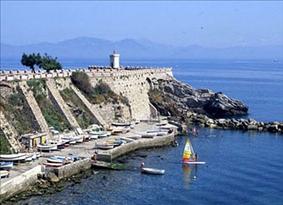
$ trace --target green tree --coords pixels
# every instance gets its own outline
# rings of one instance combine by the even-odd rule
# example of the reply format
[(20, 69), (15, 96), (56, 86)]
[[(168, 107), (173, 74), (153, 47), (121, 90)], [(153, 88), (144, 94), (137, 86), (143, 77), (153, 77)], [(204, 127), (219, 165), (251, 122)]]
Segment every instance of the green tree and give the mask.
[(29, 68), (33, 71), (31, 72), (35, 72), (35, 65), (39, 65), (40, 64), (40, 60), (41, 58), (39, 53), (37, 54), (31, 53), (33, 54), (28, 55), (24, 53), (23, 53), (21, 61), (22, 65), (29, 67), (31, 67)]
[(47, 71), (48, 72), (52, 70), (58, 70), (62, 69), (62, 65), (57, 61), (57, 57), (53, 58), (52, 57), (47, 55), (46, 53), (45, 56), (41, 57), (41, 61), (40, 62), (39, 67)]

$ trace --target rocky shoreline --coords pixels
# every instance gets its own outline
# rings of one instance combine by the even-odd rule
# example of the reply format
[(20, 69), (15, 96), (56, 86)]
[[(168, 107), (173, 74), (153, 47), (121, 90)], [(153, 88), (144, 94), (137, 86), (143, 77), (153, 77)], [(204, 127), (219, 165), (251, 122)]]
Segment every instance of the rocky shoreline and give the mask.
[(279, 133), (283, 134), (283, 122), (276, 122), (278, 121), (270, 122), (259, 122), (253, 119), (242, 119), (244, 118), (237, 119), (233, 118), (229, 119), (220, 118), (222, 119), (213, 119), (201, 114), (192, 113), (188, 112), (190, 113), (187, 113), (187, 121), (191, 123), (192, 124), (196, 124), (202, 127), (209, 127), (207, 128), (223, 129), (239, 130), (248, 131), (262, 131), (274, 133)]
[(256, 131), (263, 131), (283, 134), (283, 122), (259, 122), (253, 119), (239, 118), (238, 117), (248, 115), (248, 107), (241, 101), (230, 98), (222, 93), (221, 92), (215, 93), (207, 89), (195, 89), (189, 85), (172, 78), (171, 80), (160, 80), (152, 81), (151, 88), (149, 93), (150, 101), (157, 109), (161, 115), (167, 116), (173, 121), (178, 122), (181, 132), (186, 132), (188, 124), (198, 125), (196, 126), (220, 129), (242, 130), (245, 131), (251, 130)]

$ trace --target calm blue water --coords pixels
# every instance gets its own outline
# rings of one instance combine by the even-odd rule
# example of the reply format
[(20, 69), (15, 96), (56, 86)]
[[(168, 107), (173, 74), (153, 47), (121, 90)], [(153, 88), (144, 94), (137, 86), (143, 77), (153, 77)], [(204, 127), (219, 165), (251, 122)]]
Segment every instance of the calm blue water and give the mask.
[[(101, 171), (86, 179), (82, 179), (80, 184), (68, 184), (64, 190), (48, 196), (37, 196), (18, 203), (21, 204), (25, 203), (34, 204), (172, 204), (232, 204), (262, 205), (273, 204), (283, 205), (283, 135), (265, 133), (200, 129), (198, 137), (190, 139), (201, 160), (207, 161), (207, 165), (196, 167), (183, 167), (180, 163), (185, 137), (179, 137), (180, 146), (176, 148), (170, 147), (144, 151), (148, 155), (145, 159), (134, 155), (129, 158), (128, 165), (136, 169), (143, 160), (147, 166), (165, 169), (167, 173), (163, 176), (148, 176), (140, 174), (139, 170), (125, 171)], [(250, 107), (249, 116), (262, 121), (283, 121), (283, 63), (270, 61), (190, 61), (181, 60), (167, 61), (125, 61), (123, 65), (143, 65), (170, 66), (174, 67), (174, 74), (177, 79), (187, 82), (197, 88), (209, 88), (215, 91), (221, 91), (230, 96), (242, 100)], [(92, 64), (107, 64), (99, 62), (74, 62), (65, 62), (66, 66), (86, 66)]]

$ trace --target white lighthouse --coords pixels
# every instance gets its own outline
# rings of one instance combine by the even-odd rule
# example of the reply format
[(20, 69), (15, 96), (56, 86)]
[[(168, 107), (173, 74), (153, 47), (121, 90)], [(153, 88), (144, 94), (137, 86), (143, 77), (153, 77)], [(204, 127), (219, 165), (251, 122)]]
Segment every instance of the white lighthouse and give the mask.
[(120, 56), (121, 55), (115, 52), (117, 51), (113, 51), (113, 54), (110, 55), (110, 65), (111, 67), (116, 69), (120, 68), (120, 61), (119, 63), (120, 59), (119, 61)]

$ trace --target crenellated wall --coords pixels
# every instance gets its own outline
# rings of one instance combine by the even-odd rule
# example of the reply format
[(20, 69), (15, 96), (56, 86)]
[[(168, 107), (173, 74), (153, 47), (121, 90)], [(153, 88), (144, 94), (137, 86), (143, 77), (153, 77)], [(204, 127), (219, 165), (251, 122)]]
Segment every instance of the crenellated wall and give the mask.
[(150, 87), (150, 83), (152, 79), (169, 79), (173, 76), (172, 72), (172, 68), (164, 68), (130, 67), (126, 67), (122, 69), (112, 69), (108, 67), (100, 66), (92, 66), (87, 69), (61, 70), (56, 71), (48, 73), (43, 71), (33, 73), (30, 71), (2, 71), (0, 74), (0, 81), (8, 81), (36, 79), (42, 78), (46, 79), (68, 77), (72, 75), (72, 72), (78, 71), (82, 71), (88, 74), (90, 77), (92, 85), (95, 86), (97, 82), (101, 80), (109, 85), (110, 87), (115, 93), (120, 94), (128, 98), (131, 110), (132, 118), (137, 120), (148, 119), (151, 117), (151, 111), (150, 104), (148, 96), (148, 91)]

